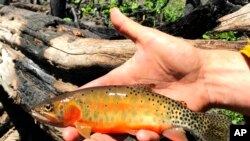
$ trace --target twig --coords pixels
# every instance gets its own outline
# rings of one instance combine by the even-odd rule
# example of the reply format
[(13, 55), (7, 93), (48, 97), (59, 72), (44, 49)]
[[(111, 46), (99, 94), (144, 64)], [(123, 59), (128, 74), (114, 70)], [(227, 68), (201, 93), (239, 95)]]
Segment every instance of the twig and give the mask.
[(18, 132), (15, 128), (16, 127), (11, 127), (13, 128), (9, 129), (9, 131), (3, 135), (0, 139), (0, 141), (15, 141), (20, 140), (20, 136)]
[(77, 15), (75, 10), (74, 7), (71, 7), (71, 10), (74, 17), (74, 22), (77, 28), (80, 28)]

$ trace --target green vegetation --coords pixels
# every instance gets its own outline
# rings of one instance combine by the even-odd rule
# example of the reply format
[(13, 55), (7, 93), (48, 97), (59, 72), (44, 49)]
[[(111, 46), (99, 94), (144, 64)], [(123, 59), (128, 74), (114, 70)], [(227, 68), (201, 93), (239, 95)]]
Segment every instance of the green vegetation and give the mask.
[(106, 22), (107, 21), (109, 20), (109, 10), (114, 7), (117, 7), (124, 13), (128, 16), (133, 17), (137, 20), (141, 22), (142, 21), (146, 21), (151, 22), (150, 26), (156, 26), (155, 22), (156, 23), (167, 22), (173, 22), (177, 20), (179, 18), (183, 16), (183, 14), (185, 3), (181, 0), (156, 0), (152, 1), (148, 0), (132, 0), (120, 3), (116, 0), (104, 1), (106, 0), (98, 0), (95, 4), (94, 1), (88, 1), (88, 2), (77, 0), (69, 0), (68, 3), (79, 5), (81, 1), (81, 5), (80, 9), (81, 13), (84, 17), (92, 17), (104, 18)]
[(230, 117), (232, 121), (232, 124), (243, 124), (245, 121), (243, 115), (239, 113), (228, 110), (223, 109), (221, 110), (222, 114), (224, 114)]
[(67, 21), (72, 21), (72, 19), (68, 17), (65, 17), (64, 20)]
[(215, 32), (207, 32), (207, 33), (203, 35), (203, 39), (219, 39), (229, 41), (234, 41), (238, 40), (237, 33), (238, 32), (229, 31), (227, 32), (217, 32), (219, 33)]
[(184, 3), (182, 3), (178, 0), (174, 1), (172, 1), (162, 10), (165, 17), (168, 22), (173, 22), (182, 17), (183, 16), (183, 12), (185, 7)]
[(80, 0), (69, 0), (69, 3), (78, 4), (82, 1)]
[(232, 124), (236, 124), (238, 125), (245, 124), (245, 120), (243, 115), (237, 112), (236, 112), (229, 110), (218, 108), (213, 108), (209, 110), (208, 113), (215, 114), (223, 114), (227, 116), (231, 119)]

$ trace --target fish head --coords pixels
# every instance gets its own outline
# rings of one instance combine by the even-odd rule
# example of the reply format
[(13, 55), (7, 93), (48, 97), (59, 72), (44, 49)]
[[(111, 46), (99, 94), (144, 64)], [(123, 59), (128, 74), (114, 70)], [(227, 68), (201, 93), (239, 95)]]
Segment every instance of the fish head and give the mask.
[(64, 104), (62, 102), (58, 101), (52, 101), (54, 102), (49, 101), (45, 101), (37, 105), (32, 108), (31, 113), (34, 118), (40, 122), (56, 126), (63, 127), (64, 125), (64, 116), (63, 118), (64, 112)]

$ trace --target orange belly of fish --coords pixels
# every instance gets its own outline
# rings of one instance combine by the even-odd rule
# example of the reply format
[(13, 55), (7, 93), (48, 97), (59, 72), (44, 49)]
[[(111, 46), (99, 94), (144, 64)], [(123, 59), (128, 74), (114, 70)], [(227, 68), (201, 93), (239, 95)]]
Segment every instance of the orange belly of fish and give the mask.
[(141, 129), (153, 131), (157, 133), (161, 133), (165, 130), (170, 128), (173, 126), (169, 126), (155, 125), (142, 125), (138, 124), (136, 125), (132, 125), (128, 123), (121, 122), (117, 123), (111, 123), (113, 124), (107, 123), (101, 123), (89, 122), (84, 121), (86, 122), (81, 122), (85, 125), (91, 127), (91, 131), (93, 132), (106, 133), (132, 133)]

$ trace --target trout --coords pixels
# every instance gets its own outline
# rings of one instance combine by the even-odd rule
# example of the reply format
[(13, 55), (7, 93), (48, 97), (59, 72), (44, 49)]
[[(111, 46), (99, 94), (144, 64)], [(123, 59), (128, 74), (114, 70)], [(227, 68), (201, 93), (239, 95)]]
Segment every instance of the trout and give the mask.
[(137, 131), (141, 129), (150, 130), (160, 134), (169, 129), (176, 128), (182, 128), (188, 131), (199, 141), (229, 141), (229, 133), (230, 121), (228, 117), (224, 115), (198, 112), (194, 112), (187, 108), (184, 104), (152, 91), (147, 87), (135, 85), (129, 85), (127, 86), (102, 86), (83, 89), (63, 94), (54, 98), (45, 101), (33, 107), (31, 114), (39, 121), (48, 124), (60, 127), (74, 126), (78, 130), (79, 134), (86, 138), (90, 137), (91, 132), (108, 133), (129, 133), (132, 131)]

